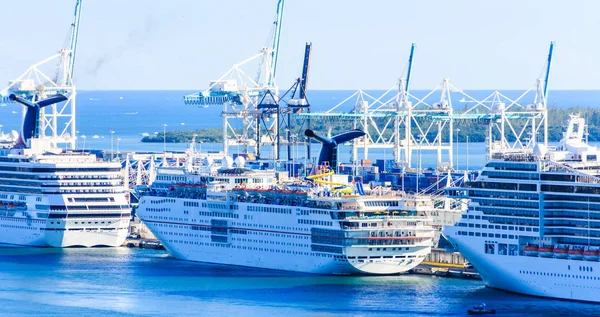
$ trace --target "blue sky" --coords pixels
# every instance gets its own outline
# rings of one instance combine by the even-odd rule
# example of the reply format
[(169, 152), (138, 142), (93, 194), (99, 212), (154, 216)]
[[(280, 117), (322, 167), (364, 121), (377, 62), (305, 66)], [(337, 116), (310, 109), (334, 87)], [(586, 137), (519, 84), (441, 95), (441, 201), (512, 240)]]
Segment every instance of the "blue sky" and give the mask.
[[(314, 42), (309, 89), (386, 89), (392, 86), (406, 68), (410, 43), (417, 42), (412, 88), (417, 89), (432, 89), (446, 77), (463, 89), (527, 89), (543, 72), (549, 41), (557, 42), (550, 89), (600, 89), (600, 44), (598, 40), (600, 1), (544, 1), (516, 0), (494, 1), (432, 1), (286, 0), (277, 78), (281, 87), (287, 87), (300, 74), (305, 41)], [(274, 17), (276, 0), (167, 0), (84, 0), (75, 79), (79, 89), (198, 89), (206, 87), (209, 80), (218, 78), (234, 64), (254, 54), (267, 43)], [(2, 85), (21, 74), (29, 65), (55, 53), (64, 43), (72, 17), (74, 0), (4, 0), (0, 26), (4, 33), (0, 40), (0, 81)]]

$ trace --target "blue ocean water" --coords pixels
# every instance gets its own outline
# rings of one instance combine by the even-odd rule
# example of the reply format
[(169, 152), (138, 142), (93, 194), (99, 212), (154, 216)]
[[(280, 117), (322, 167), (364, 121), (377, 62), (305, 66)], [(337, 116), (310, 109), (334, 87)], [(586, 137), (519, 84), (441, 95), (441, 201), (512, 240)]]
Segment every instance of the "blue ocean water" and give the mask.
[[(163, 124), (167, 124), (166, 130), (213, 128), (222, 128), (221, 107), (200, 108), (183, 104), (182, 97), (195, 91), (79, 91), (77, 97), (77, 128), (80, 137), (85, 135), (86, 139), (79, 138), (78, 147), (110, 150), (119, 147), (119, 151), (150, 151), (163, 152), (163, 143), (141, 143), (141, 133), (163, 132)], [(596, 107), (600, 105), (600, 90), (560, 90), (549, 92), (549, 106), (554, 107), (566, 107), (575, 106)], [(307, 93), (314, 112), (328, 110), (351, 95), (356, 91), (340, 90), (314, 90)], [(21, 105), (12, 103), (0, 106), (0, 123), (5, 131), (20, 129), (21, 119)], [(469, 151), (471, 167), (475, 168), (485, 161), (484, 146), (471, 144)], [(392, 158), (392, 150), (376, 149), (370, 151), (370, 158)], [(422, 152), (423, 167), (432, 167), (436, 164), (435, 153)], [(475, 90), (465, 92), (476, 99), (483, 99), (491, 94), (492, 90)], [(454, 108), (461, 109), (472, 104), (464, 101), (460, 95), (452, 94)], [(202, 144), (202, 150), (222, 150), (222, 144)], [(167, 144), (167, 150), (184, 150), (188, 144)], [(524, 91), (511, 90), (502, 92), (508, 97), (517, 98)], [(349, 161), (349, 148), (341, 147), (340, 155), (343, 161)], [(335, 111), (349, 112), (353, 104), (352, 100)], [(412, 90), (413, 95), (424, 97), (430, 91)], [(427, 97), (428, 103), (439, 99), (439, 92)], [(462, 168), (466, 168), (466, 154), (458, 160)], [(380, 96), (384, 91), (364, 91), (372, 96)], [(466, 144), (459, 144), (459, 153), (466, 153)], [(262, 152), (268, 156), (271, 150), (267, 145)], [(534, 100), (532, 91), (524, 100)], [(111, 144), (110, 130), (115, 131)], [(120, 137), (119, 145), (115, 140)], [(390, 96), (381, 100), (389, 100)]]
[(213, 265), (176, 260), (162, 251), (123, 248), (103, 249), (66, 249), (0, 248), (0, 315), (5, 316), (194, 316), (267, 316), (463, 316), (470, 306), (484, 302), (490, 307), (497, 309), (500, 316), (597, 316), (598, 305), (535, 298), (513, 294), (487, 288), (479, 281), (415, 275), (363, 277), (321, 276)]

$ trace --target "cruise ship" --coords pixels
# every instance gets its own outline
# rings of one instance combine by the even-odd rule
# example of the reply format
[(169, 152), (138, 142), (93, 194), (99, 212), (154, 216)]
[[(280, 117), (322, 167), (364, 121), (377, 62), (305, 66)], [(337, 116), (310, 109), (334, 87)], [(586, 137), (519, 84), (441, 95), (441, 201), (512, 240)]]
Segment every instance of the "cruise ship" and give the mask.
[[(120, 162), (105, 162), (90, 153), (68, 151), (56, 148), (48, 139), (38, 136), (36, 127), (38, 114), (27, 113), (25, 117), (22, 130), (15, 148), (0, 150), (0, 244), (45, 247), (110, 247), (121, 246), (127, 235), (131, 214)], [(20, 98), (12, 96), (13, 100), (20, 102)], [(39, 107), (32, 107), (33, 111), (39, 111)]]
[[(140, 200), (137, 214), (173, 257), (186, 260), (260, 268), (322, 274), (393, 274), (405, 272), (419, 264), (430, 253), (434, 232), (430, 219), (425, 215), (426, 199), (415, 196), (408, 196), (384, 189), (366, 190), (360, 182), (347, 185), (325, 167), (303, 180), (286, 180), (273, 170), (247, 169), (242, 157), (236, 158), (235, 163), (227, 156), (220, 165), (208, 160), (199, 166), (189, 163), (182, 167), (163, 167), (158, 169), (156, 179)], [(320, 153), (335, 157), (330, 147)]]
[(600, 163), (600, 151), (583, 141), (585, 123), (582, 117), (573, 115), (570, 120), (563, 138), (557, 147), (549, 149), (537, 144), (531, 153), (495, 153), (485, 166), (477, 180), (468, 183), (462, 188), (448, 189), (448, 195), (468, 203), (468, 208), (456, 225), (444, 228), (444, 235), (465, 258), (478, 270), (486, 285), (490, 287), (534, 296), (584, 301), (599, 302), (600, 276), (599, 250), (600, 246), (600, 178), (598, 174)]

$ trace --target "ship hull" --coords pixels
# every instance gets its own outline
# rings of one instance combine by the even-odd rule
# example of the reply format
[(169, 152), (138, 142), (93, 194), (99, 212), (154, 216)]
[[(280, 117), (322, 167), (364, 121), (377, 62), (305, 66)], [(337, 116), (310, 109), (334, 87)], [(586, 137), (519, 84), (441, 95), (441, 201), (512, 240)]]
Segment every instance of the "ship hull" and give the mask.
[(570, 300), (596, 302), (600, 302), (597, 295), (600, 290), (600, 262), (518, 255), (514, 256), (495, 254), (488, 254), (484, 252), (485, 238), (478, 238), (458, 236), (448, 232), (444, 234), (465, 258), (476, 268), (487, 286), (493, 288), (532, 296)]
[[(310, 244), (306, 247), (298, 247), (300, 241), (306, 237), (287, 233), (281, 242), (270, 241), (266, 243), (251, 244), (245, 243), (212, 243), (209, 235), (199, 239), (184, 239), (191, 236), (195, 237), (198, 231), (191, 229), (195, 226), (179, 223), (175, 225), (152, 221), (144, 221), (148, 227), (164, 245), (170, 255), (178, 259), (199, 262), (277, 270), (330, 275), (388, 275), (404, 273), (421, 263), (431, 250), (430, 246), (414, 248), (402, 253), (395, 252), (396, 256), (363, 256), (358, 254), (374, 253), (363, 247), (346, 247), (343, 254), (330, 254), (311, 251)], [(356, 256), (347, 256), (354, 253)], [(296, 243), (290, 242), (297, 239)]]
[(54, 247), (58, 248), (73, 247), (114, 247), (121, 246), (124, 242), (129, 231), (125, 228), (108, 230), (103, 229), (89, 230), (72, 230), (78, 228), (73, 228), (67, 227), (60, 230), (53, 229), (51, 230), (47, 229), (45, 220), (31, 220), (26, 218), (16, 217), (0, 217), (0, 244), (25, 246), (36, 247)]

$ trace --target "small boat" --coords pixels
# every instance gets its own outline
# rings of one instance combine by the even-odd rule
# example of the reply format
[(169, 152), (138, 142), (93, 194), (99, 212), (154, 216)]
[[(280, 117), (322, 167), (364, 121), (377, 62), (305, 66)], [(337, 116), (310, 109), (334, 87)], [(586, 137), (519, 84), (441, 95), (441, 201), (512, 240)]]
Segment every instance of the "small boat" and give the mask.
[(568, 251), (568, 253), (570, 258), (575, 260), (579, 260), (583, 259), (584, 253), (585, 252), (581, 249), (572, 249)]
[(540, 246), (539, 249), (539, 256), (544, 257), (552, 257), (554, 249), (553, 246)]
[(480, 304), (482, 305), (477, 305), (472, 307), (474, 308), (467, 310), (468, 315), (478, 315), (495, 314), (497, 310), (493, 309), (487, 309), (486, 304)]
[(523, 250), (524, 250), (524, 254), (527, 256), (538, 256), (539, 251), (539, 247), (536, 245), (526, 245)]
[(592, 250), (588, 249), (583, 252), (584, 259), (588, 261), (598, 261), (599, 257), (599, 251), (597, 250)]
[(555, 258), (564, 259), (568, 258), (569, 254), (569, 252), (568, 248), (564, 247), (558, 247), (554, 249), (554, 256)]

